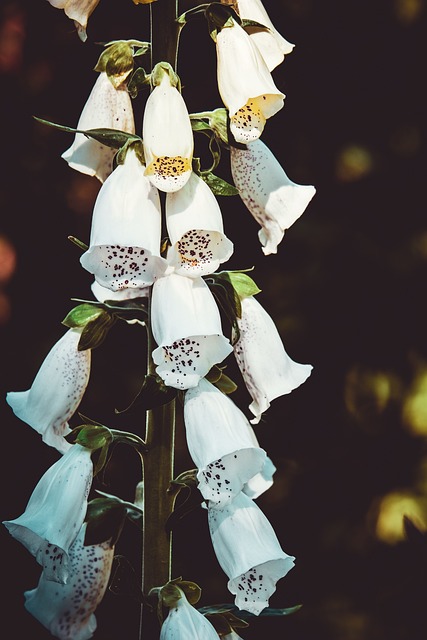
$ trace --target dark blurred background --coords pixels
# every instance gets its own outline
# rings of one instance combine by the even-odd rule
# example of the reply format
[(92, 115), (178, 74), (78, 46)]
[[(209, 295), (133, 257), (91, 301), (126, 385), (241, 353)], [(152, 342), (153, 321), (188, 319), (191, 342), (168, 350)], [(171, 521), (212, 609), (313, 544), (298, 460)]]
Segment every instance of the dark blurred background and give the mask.
[[(296, 566), (279, 584), (270, 604), (274, 607), (304, 606), (288, 618), (253, 618), (241, 637), (250, 640), (263, 635), (297, 640), (425, 640), (427, 624), (427, 308), (425, 303), (427, 270), (425, 65), (427, 36), (425, 0), (266, 0), (265, 5), (275, 26), (296, 47), (272, 76), (287, 96), (284, 109), (268, 122), (263, 137), (293, 181), (317, 186), (317, 194), (302, 217), (288, 230), (276, 256), (263, 256), (257, 236), (258, 226), (237, 197), (220, 199), (226, 232), (235, 244), (235, 253), (225, 268), (249, 268), (262, 291), (258, 299), (274, 319), (292, 359), (315, 366), (311, 376), (297, 391), (273, 401), (256, 433), (277, 466), (275, 485), (257, 501), (274, 526), (285, 551), (296, 556)], [(148, 8), (125, 0), (101, 0), (89, 21), (87, 43), (80, 42), (69, 19), (45, 0), (2, 0), (0, 14), (0, 119), (2, 151), (0, 162), (0, 272), (2, 479), (2, 520), (20, 516), (38, 479), (58, 457), (31, 428), (16, 419), (4, 400), (6, 391), (28, 389), (45, 355), (64, 332), (61, 322), (73, 305), (71, 298), (91, 298), (91, 277), (79, 264), (80, 250), (66, 238), (70, 235), (89, 241), (91, 213), (100, 182), (70, 169), (60, 155), (71, 144), (72, 136), (36, 123), (32, 115), (74, 127), (97, 75), (93, 70), (103, 42), (118, 39), (148, 39)], [(137, 413), (114, 414), (129, 405), (141, 383), (146, 358), (139, 326), (115, 325), (103, 346), (94, 351), (91, 378), (80, 412), (109, 426), (142, 429), (143, 417)], [(50, 634), (23, 609), (23, 591), (36, 586), (40, 570), (26, 550), (2, 528), (2, 636), (48, 640)], [(198, 582), (203, 589), (201, 605), (230, 601), (225, 578), (213, 555), (204, 512), (197, 510), (176, 527), (174, 575)], [(98, 609), (96, 640), (137, 639), (138, 605), (134, 582), (139, 572), (138, 532), (129, 524), (116, 551), (123, 556), (119, 581)], [(178, 67), (189, 112), (221, 107), (215, 79), (215, 50), (202, 17), (189, 23), (182, 33)], [(139, 461), (119, 448), (100, 488), (131, 500), (139, 472)], [(178, 420), (176, 473), (192, 466), (186, 451), (182, 423)], [(250, 401), (232, 361), (226, 370), (240, 385), (233, 398), (246, 413)], [(134, 103), (137, 131), (141, 128), (142, 102)], [(221, 176), (230, 175), (226, 153), (221, 164)], [(203, 140), (196, 138), (196, 146), (204, 154)], [(75, 415), (70, 426), (81, 423)]]

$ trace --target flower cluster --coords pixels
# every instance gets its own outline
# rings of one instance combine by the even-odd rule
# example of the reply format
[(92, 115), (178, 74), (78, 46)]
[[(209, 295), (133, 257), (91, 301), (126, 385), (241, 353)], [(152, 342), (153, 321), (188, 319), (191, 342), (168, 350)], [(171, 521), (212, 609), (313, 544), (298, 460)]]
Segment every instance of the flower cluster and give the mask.
[[(159, 62), (152, 71), (141, 125), (142, 137), (135, 136), (135, 122), (127, 86), (128, 70), (112, 78), (103, 67), (81, 115), (72, 146), (62, 154), (72, 169), (97, 177), (101, 184), (93, 210), (90, 240), (79, 262), (93, 276), (92, 291), (97, 301), (149, 298), (148, 325), (155, 342), (151, 355), (161, 383), (182, 393), (185, 430), (189, 453), (197, 469), (197, 481), (206, 511), (213, 548), (238, 608), (259, 616), (279, 582), (294, 565), (294, 557), (284, 552), (269, 521), (254, 501), (273, 484), (274, 463), (260, 445), (252, 425), (257, 425), (273, 400), (296, 389), (308, 379), (313, 366), (295, 362), (286, 351), (273, 320), (252, 293), (234, 287), (235, 315), (229, 337), (223, 331), (223, 317), (210, 282), (234, 252), (233, 242), (226, 234), (218, 200), (194, 161), (193, 129), (178, 77), (169, 63)], [(39, 432), (44, 440), (63, 455), (39, 481), (22, 516), (4, 523), (11, 534), (29, 550), (43, 569), (38, 587), (26, 593), (26, 608), (59, 640), (87, 640), (97, 627), (93, 614), (106, 588), (115, 546), (110, 539), (96, 545), (85, 545), (85, 513), (93, 473), (90, 449), (64, 439), (70, 431), (68, 422), (79, 406), (89, 381), (91, 350), (81, 348), (82, 327), (71, 327), (47, 355), (29, 391), (8, 393), (7, 400), (16, 415)], [(231, 174), (241, 199), (261, 227), (259, 236), (264, 254), (276, 253), (285, 232), (303, 213), (315, 192), (314, 186), (294, 184), (261, 139), (266, 122), (283, 107), (285, 95), (277, 88), (270, 73), (294, 47), (275, 30), (260, 0), (238, 0), (222, 24), (215, 23), (218, 89), (228, 115)], [(218, 637), (210, 623), (189, 604), (183, 592), (162, 626), (161, 638)], [(209, 373), (233, 354), (252, 402), (249, 407), (252, 420), (209, 377)], [(75, 20), (84, 38), (87, 18), (98, 2), (49, 1)], [(81, 131), (113, 129), (130, 135), (120, 151)], [(245, 28), (246, 19), (266, 28)], [(168, 242), (162, 242), (165, 227)]]

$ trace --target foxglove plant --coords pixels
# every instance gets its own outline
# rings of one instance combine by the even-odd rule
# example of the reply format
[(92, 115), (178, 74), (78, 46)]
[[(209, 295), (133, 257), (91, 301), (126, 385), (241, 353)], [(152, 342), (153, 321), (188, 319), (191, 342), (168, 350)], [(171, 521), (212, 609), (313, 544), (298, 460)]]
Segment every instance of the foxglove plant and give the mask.
[(224, 233), (222, 214), (216, 198), (212, 191), (202, 178), (193, 172), (185, 186), (177, 191), (167, 194), (165, 211), (166, 215), (166, 225), (171, 246), (167, 255), (169, 264), (174, 267), (175, 273), (187, 276), (203, 276), (212, 273), (218, 269), (219, 265), (228, 260), (233, 252), (233, 244)]
[(208, 521), (212, 544), (219, 563), (229, 579), (227, 585), (229, 590), (235, 597), (235, 606), (258, 616), (268, 605), (269, 599), (276, 589), (276, 583), (288, 573), (294, 566), (295, 557), (285, 553), (281, 547), (273, 528), (264, 514), (254, 501), (242, 492), (237, 497), (222, 509), (213, 508), (208, 501)]
[(101, 187), (96, 200), (93, 213), (89, 248), (80, 258), (81, 265), (95, 276), (95, 280), (102, 286), (113, 291), (119, 291), (125, 289), (143, 289), (151, 284), (166, 271), (167, 263), (160, 255), (161, 233), (161, 209), (158, 191), (144, 175), (145, 168), (138, 158), (135, 150), (130, 146), (122, 163), (117, 166)]
[(156, 371), (166, 385), (182, 390), (197, 386), (200, 379), (206, 375), (213, 365), (220, 363), (234, 350), (228, 338), (223, 335), (220, 313), (215, 300), (208, 286), (201, 277), (189, 278), (173, 272), (157, 280), (152, 287), (151, 314), (151, 325), (154, 338), (158, 346), (152, 352), (153, 361), (157, 365)]
[(26, 610), (30, 613), (56, 638), (60, 640), (87, 640), (92, 637), (97, 627), (97, 621), (95, 615), (96, 609), (102, 600), (108, 585), (114, 556), (115, 545), (109, 540), (94, 544), (85, 544), (85, 536), (88, 525), (84, 522), (69, 550), (69, 573), (67, 583), (59, 584), (49, 579), (44, 570), (41, 575), (37, 587), (24, 593)]
[(230, 145), (230, 160), (232, 176), (241, 198), (246, 207), (261, 227), (258, 234), (264, 255), (276, 254), (278, 246), (282, 240), (285, 232), (304, 212), (316, 192), (312, 185), (299, 185), (290, 180), (279, 162), (271, 151), (262, 140), (257, 140), (243, 148)]
[(240, 493), (245, 485), (263, 469), (267, 454), (254, 440), (246, 417), (230, 398), (224, 394), (207, 380), (203, 378), (196, 387), (187, 390), (184, 399), (184, 420), (188, 447), (191, 458), (198, 468), (197, 478), (199, 482), (198, 488), (211, 507), (222, 508)]
[[(239, 639), (235, 629), (246, 625), (231, 614), (233, 607), (261, 617), (279, 582), (294, 565), (295, 557), (284, 552), (273, 528), (255, 500), (272, 487), (276, 468), (251, 424), (258, 424), (274, 399), (293, 392), (309, 378), (313, 366), (294, 362), (287, 354), (274, 322), (255, 297), (261, 291), (245, 270), (221, 270), (237, 249), (233, 238), (226, 235), (219, 195), (238, 196), (261, 227), (259, 234), (264, 254), (276, 253), (285, 231), (301, 216), (316, 191), (312, 186), (293, 183), (260, 138), (267, 120), (283, 109), (285, 95), (274, 83), (271, 72), (294, 47), (274, 28), (261, 0), (224, 1), (195, 6), (179, 16), (179, 0), (134, 0), (134, 4), (150, 5), (150, 43), (132, 40), (108, 42), (95, 67), (99, 75), (75, 129), (47, 122), (58, 129), (75, 134), (74, 142), (62, 155), (70, 167), (95, 178), (101, 183), (92, 214), (89, 244), (69, 236), (82, 251), (79, 264), (90, 274), (91, 300), (79, 299), (63, 321), (68, 330), (47, 356), (29, 391), (7, 393), (7, 400), (16, 416), (40, 432), (43, 441), (63, 454), (39, 481), (22, 516), (2, 522), (13, 537), (29, 550), (43, 569), (37, 587), (25, 593), (25, 608), (58, 640), (89, 640), (96, 632), (95, 612), (106, 591), (118, 538), (127, 518), (142, 528), (142, 555), (140, 640)], [(143, 335), (146, 340), (147, 364), (143, 368), (141, 389), (126, 411), (142, 406), (145, 420), (144, 438), (138, 436), (138, 424), (131, 432), (110, 428), (91, 419), (78, 426), (71, 426), (88, 384), (92, 352), (110, 339), (109, 330), (118, 322), (139, 323), (135, 344), (136, 353), (143, 353)], [(235, 604), (195, 609), (201, 593), (199, 585), (173, 576), (172, 530), (192, 508), (205, 509), (213, 549)], [(185, 91), (176, 70), (180, 34), (189, 20), (203, 14), (216, 47), (216, 80), (223, 107), (195, 114), (188, 113)], [(134, 503), (98, 490), (94, 479), (115, 454), (111, 444), (130, 444), (141, 458), (141, 479), (136, 483)], [(75, 21), (81, 39), (85, 40), (87, 20), (97, 5), (97, 0), (49, 0)], [(174, 475), (176, 408), (182, 409), (182, 426), (193, 468)], [(232, 355), (251, 399), (251, 421), (231, 395), (238, 387), (225, 373), (227, 358)], [(197, 131), (208, 136), (212, 163), (208, 170), (195, 154)], [(140, 137), (135, 128), (132, 100), (144, 96)], [(228, 153), (233, 185), (217, 175), (223, 153)], [(135, 60), (150, 51), (150, 68), (135, 67)], [(92, 491), (102, 495), (90, 502)], [(185, 490), (185, 500), (176, 499)]]
[(89, 138), (79, 131), (101, 128), (119, 129), (132, 134), (135, 132), (135, 127), (132, 103), (127, 88), (125, 80), (116, 88), (106, 72), (101, 71), (83, 109), (77, 125), (79, 132), (75, 133), (75, 138), (71, 146), (63, 152), (62, 157), (70, 167), (84, 174), (97, 177), (102, 184), (113, 170), (113, 160), (117, 151), (93, 138)]
[(270, 316), (254, 296), (248, 296), (241, 300), (242, 311), (241, 318), (237, 319), (238, 332), (234, 336), (234, 354), (246, 386), (253, 400), (249, 407), (255, 417), (251, 421), (254, 425), (259, 422), (263, 413), (268, 409), (272, 400), (282, 395), (289, 393), (306, 381), (311, 373), (313, 367), (309, 364), (301, 364), (292, 360), (286, 352), (274, 322)]
[(223, 27), (217, 31), (216, 38), (217, 70), (218, 89), (223, 102), (227, 108), (230, 120), (230, 130), (236, 142), (241, 143), (247, 143), (258, 139), (264, 130), (266, 120), (270, 118), (283, 108), (285, 96), (276, 86), (266, 63), (257, 47), (249, 35), (231, 16)]
[(5, 398), (17, 417), (35, 429), (42, 436), (42, 440), (62, 453), (66, 452), (71, 446), (64, 438), (71, 431), (68, 421), (74, 414), (78, 407), (85, 392), (89, 380), (91, 364), (91, 350), (78, 351), (78, 346), (82, 330), (77, 328), (67, 330), (49, 352), (42, 364), (30, 388), (26, 391), (8, 392)]
[(11, 535), (25, 546), (43, 568), (45, 579), (66, 584), (69, 573), (69, 549), (76, 537), (84, 520), (87, 505), (87, 501), (93, 478), (93, 466), (91, 458), (91, 450), (75, 443), (63, 456), (46, 471), (36, 486), (22, 515), (15, 519), (3, 522)]

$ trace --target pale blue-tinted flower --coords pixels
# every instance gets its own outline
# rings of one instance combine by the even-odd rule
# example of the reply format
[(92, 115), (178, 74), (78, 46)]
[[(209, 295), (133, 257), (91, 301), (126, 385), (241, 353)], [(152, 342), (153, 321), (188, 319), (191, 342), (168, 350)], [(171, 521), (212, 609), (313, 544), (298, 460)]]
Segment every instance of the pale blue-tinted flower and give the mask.
[(100, 285), (113, 291), (132, 289), (140, 290), (152, 284), (157, 277), (162, 276), (168, 265), (160, 255), (161, 233), (161, 207), (158, 191), (144, 175), (144, 167), (138, 159), (135, 152), (131, 149), (127, 153), (124, 163), (117, 166), (102, 186), (97, 196), (93, 212), (89, 249), (81, 256), (80, 261), (83, 267), (92, 274)]
[(15, 519), (3, 522), (11, 535), (25, 546), (43, 568), (45, 579), (66, 584), (69, 573), (69, 561), (68, 552), (78, 533), (85, 517), (87, 506), (87, 500), (93, 477), (93, 467), (90, 450), (75, 443), (62, 457), (47, 470), (37, 484), (22, 515)]
[(313, 368), (311, 364), (300, 364), (291, 359), (285, 350), (283, 343), (273, 320), (255, 297), (251, 296), (241, 300), (242, 312), (241, 318), (236, 318), (239, 329), (239, 339), (234, 345), (234, 353), (243, 378), (247, 388), (253, 400), (249, 407), (255, 417), (250, 421), (254, 424), (258, 423), (262, 415), (269, 407), (272, 400), (278, 397), (291, 392), (307, 380)]
[(70, 431), (68, 420), (73, 416), (81, 401), (89, 380), (91, 363), (91, 349), (79, 351), (78, 346), (82, 329), (69, 329), (52, 348), (43, 362), (29, 390), (7, 393), (6, 400), (13, 410), (16, 416), (40, 433), (44, 442), (63, 453), (68, 450), (70, 446), (64, 438)]
[(203, 276), (214, 272), (220, 264), (228, 260), (233, 251), (233, 244), (224, 233), (222, 214), (216, 198), (209, 186), (196, 173), (192, 173), (191, 177), (183, 188), (166, 196), (166, 223), (171, 246), (168, 252), (168, 262), (178, 274), (189, 276)]
[(258, 234), (262, 246), (262, 250), (265, 255), (277, 253), (277, 247), (283, 238), (285, 230), (289, 228), (304, 212), (316, 191), (314, 186), (297, 184), (291, 181), (270, 149), (259, 139), (247, 145), (246, 149), (230, 146), (230, 157), (232, 177), (242, 200), (261, 228)]
[(100, 0), (48, 0), (53, 7), (63, 9), (66, 15), (73, 20), (80, 38), (83, 42), (87, 40), (87, 35), (86, 31), (88, 19), (98, 4)]
[[(124, 83), (115, 88), (105, 72), (101, 72), (98, 77), (83, 109), (76, 128), (80, 130), (87, 130), (99, 128), (117, 129), (131, 134), (135, 133), (134, 115), (130, 96)], [(118, 151), (80, 133), (76, 133), (73, 143), (61, 156), (68, 163), (70, 167), (80, 172), (92, 176), (96, 176), (102, 184), (113, 170), (113, 158)]]
[(197, 386), (186, 391), (184, 399), (184, 420), (189, 453), (198, 470), (197, 477), (199, 482), (198, 487), (206, 501), (208, 499), (211, 507), (222, 508), (240, 492), (246, 484), (260, 472), (265, 464), (266, 454), (258, 445), (252, 436), (252, 429), (245, 415), (230, 398), (205, 379), (201, 379)]
[(38, 585), (35, 589), (25, 592), (25, 607), (52, 635), (60, 640), (87, 640), (93, 636), (97, 626), (97, 622), (94, 613), (101, 601), (107, 588), (114, 555), (114, 548), (109, 541), (85, 546), (84, 539), (87, 526), (85, 522), (69, 550), (69, 576), (66, 584), (59, 584), (46, 578), (45, 572), (42, 572)]
[(245, 143), (258, 139), (264, 128), (267, 119), (273, 116), (283, 107), (285, 95), (276, 87), (269, 70), (257, 47), (248, 34), (236, 21), (230, 18), (232, 26), (223, 27), (218, 33), (216, 41), (218, 90), (224, 104), (228, 109), (230, 120), (230, 130), (236, 142)]
[(199, 381), (214, 365), (223, 361), (233, 350), (229, 340), (222, 334), (221, 319), (216, 302), (208, 286), (201, 277), (189, 278), (173, 272), (155, 281), (152, 288), (151, 313), (151, 325), (154, 338), (158, 346), (152, 353), (157, 373), (167, 385), (183, 390), (197, 385)]
[(272, 526), (257, 504), (242, 492), (237, 497), (222, 509), (212, 508), (208, 505), (208, 520), (212, 543), (218, 562), (229, 579), (227, 585), (229, 590), (235, 597), (235, 604), (238, 608), (257, 615), (269, 604), (269, 599), (276, 589), (276, 582), (285, 576), (294, 565), (295, 558), (285, 553), (282, 549)]
[(189, 603), (183, 591), (181, 589), (181, 598), (177, 601), (175, 606), (170, 608), (167, 616), (162, 625), (160, 635), (160, 640), (218, 640), (218, 635), (215, 629), (205, 616)]
[(248, 27), (247, 29), (251, 38), (259, 50), (270, 71), (283, 62), (284, 56), (292, 52), (294, 45), (286, 40), (274, 27), (261, 0), (237, 0), (237, 9), (241, 19), (255, 21), (269, 28), (266, 30)]
[(188, 180), (192, 172), (192, 161), (194, 145), (193, 133), (189, 116), (185, 102), (180, 92), (172, 83), (168, 73), (164, 73), (158, 85), (154, 87), (146, 102), (143, 119), (143, 132), (144, 150), (146, 165), (145, 173), (156, 188), (166, 192), (172, 192), (182, 188)]

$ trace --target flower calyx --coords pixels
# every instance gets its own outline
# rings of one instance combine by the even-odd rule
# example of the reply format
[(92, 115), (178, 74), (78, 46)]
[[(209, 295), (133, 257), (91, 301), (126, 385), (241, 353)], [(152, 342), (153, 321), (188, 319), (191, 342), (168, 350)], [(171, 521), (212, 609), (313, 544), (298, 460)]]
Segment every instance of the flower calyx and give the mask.
[(181, 576), (172, 580), (161, 587), (158, 592), (159, 604), (168, 608), (174, 608), (177, 602), (182, 598), (182, 594), (184, 594), (190, 604), (195, 605), (200, 600), (201, 594), (201, 588), (195, 582), (183, 580)]
[(151, 87), (153, 88), (160, 85), (167, 74), (169, 80), (170, 86), (177, 88), (180, 92), (181, 84), (179, 76), (178, 76), (169, 62), (161, 61), (155, 65), (151, 73), (150, 77)]
[[(150, 48), (150, 43), (134, 40), (120, 40), (107, 43), (104, 50), (99, 57), (97, 63), (94, 68), (94, 71), (106, 73), (110, 81), (117, 90), (126, 80), (134, 68), (134, 56), (139, 55), (144, 55)], [(135, 47), (139, 48), (135, 52)]]
[(221, 29), (231, 27), (236, 23), (241, 24), (241, 19), (234, 9), (232, 4), (226, 4), (219, 2), (214, 2), (207, 5), (205, 12), (205, 16), (207, 20), (209, 32), (212, 39), (216, 42), (217, 34)]

